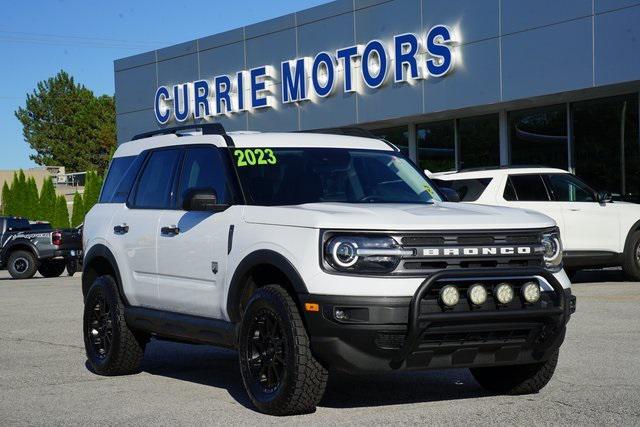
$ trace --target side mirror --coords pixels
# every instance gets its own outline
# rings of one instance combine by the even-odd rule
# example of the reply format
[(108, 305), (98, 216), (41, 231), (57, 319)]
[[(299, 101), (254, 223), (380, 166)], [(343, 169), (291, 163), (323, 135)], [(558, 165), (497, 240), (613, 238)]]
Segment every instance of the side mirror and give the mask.
[(439, 187), (440, 192), (445, 196), (446, 201), (453, 202), (460, 202), (461, 200), (459, 194), (455, 189), (448, 187)]
[(182, 209), (186, 211), (203, 211), (216, 212), (224, 210), (229, 207), (226, 205), (222, 205), (218, 204), (218, 199), (217, 192), (212, 188), (193, 188), (186, 191), (183, 196), (183, 202)]
[(600, 203), (608, 203), (612, 202), (613, 198), (611, 193), (607, 191), (601, 191), (597, 193), (597, 202)]

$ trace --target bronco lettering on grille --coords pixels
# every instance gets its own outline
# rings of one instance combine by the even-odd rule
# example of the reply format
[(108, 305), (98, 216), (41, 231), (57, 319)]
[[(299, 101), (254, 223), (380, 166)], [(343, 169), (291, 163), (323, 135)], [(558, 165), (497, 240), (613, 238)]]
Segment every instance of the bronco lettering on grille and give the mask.
[(534, 253), (534, 249), (529, 246), (513, 246), (485, 247), (475, 246), (473, 247), (453, 247), (447, 248), (437, 247), (423, 248), (422, 251), (423, 256), (428, 257), (462, 257), (485, 256), (508, 255), (530, 255)]

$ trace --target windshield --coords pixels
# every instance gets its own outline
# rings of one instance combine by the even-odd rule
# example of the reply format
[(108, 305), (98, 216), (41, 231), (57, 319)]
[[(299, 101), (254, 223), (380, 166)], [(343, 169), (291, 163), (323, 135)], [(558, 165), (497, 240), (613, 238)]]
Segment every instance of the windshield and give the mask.
[(383, 151), (331, 148), (250, 148), (245, 149), (231, 149), (235, 165), (248, 204), (268, 206), (289, 205), (323, 202), (366, 203), (428, 203), (441, 200), (437, 192), (424, 175), (409, 161), (399, 153)]

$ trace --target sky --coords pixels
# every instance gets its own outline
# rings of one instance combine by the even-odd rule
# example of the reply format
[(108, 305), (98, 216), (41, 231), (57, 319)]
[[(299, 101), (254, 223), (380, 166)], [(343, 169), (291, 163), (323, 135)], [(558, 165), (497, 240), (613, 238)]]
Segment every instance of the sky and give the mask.
[(14, 111), (25, 105), (26, 94), (32, 92), (38, 82), (53, 76), (60, 70), (68, 71), (77, 81), (98, 94), (114, 94), (113, 60), (251, 24), (325, 3), (328, 0), (286, 0), (192, 1), (188, 2), (157, 0), (112, 0), (105, 2), (93, 0), (46, 0), (14, 1), (4, 0), (0, 6), (0, 138), (0, 170), (35, 167), (34, 163), (29, 160), (30, 148), (23, 138), (21, 123), (15, 118)]

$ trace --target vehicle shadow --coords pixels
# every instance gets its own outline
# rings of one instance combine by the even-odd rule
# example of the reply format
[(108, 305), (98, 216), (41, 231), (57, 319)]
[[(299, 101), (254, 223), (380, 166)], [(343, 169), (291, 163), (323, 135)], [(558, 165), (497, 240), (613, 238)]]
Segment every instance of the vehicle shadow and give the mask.
[[(365, 375), (349, 375), (336, 372), (332, 373), (320, 407), (343, 408), (375, 407), (402, 404), (464, 399), (489, 396), (473, 379), (467, 369), (421, 372), (400, 372), (387, 374)], [(255, 410), (243, 387), (236, 352), (204, 345), (200, 346), (162, 341), (153, 341), (148, 345), (142, 369), (146, 373), (218, 388), (225, 389), (234, 400), (249, 409)]]
[(584, 283), (607, 282), (623, 282), (630, 281), (625, 276), (621, 269), (604, 269), (602, 270), (586, 270), (578, 271), (571, 280), (572, 284)]

